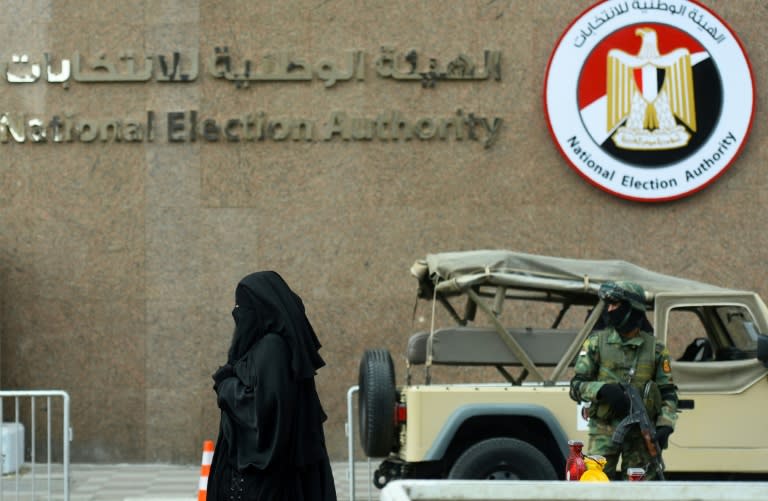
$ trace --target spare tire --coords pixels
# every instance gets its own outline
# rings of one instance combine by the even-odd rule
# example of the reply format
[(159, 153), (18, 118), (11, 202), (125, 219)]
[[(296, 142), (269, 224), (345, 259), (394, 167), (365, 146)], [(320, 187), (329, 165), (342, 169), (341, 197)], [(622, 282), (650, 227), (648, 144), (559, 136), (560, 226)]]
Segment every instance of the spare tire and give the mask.
[(393, 361), (389, 352), (385, 349), (371, 349), (364, 352), (359, 368), (359, 398), (358, 407), (361, 442), (365, 454), (369, 457), (386, 457), (393, 448), (395, 435), (394, 412), (396, 397), (396, 393)]

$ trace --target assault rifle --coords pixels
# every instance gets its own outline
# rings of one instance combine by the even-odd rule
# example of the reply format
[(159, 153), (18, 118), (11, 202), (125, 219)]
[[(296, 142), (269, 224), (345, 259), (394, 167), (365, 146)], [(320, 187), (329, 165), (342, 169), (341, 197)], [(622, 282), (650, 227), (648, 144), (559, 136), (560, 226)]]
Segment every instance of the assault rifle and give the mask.
[(639, 427), (652, 463), (656, 470), (659, 480), (664, 480), (664, 472), (665, 466), (661, 454), (662, 450), (657, 439), (655, 426), (649, 417), (642, 398), (638, 390), (630, 384), (626, 384), (620, 383), (630, 400), (630, 410), (628, 415), (620, 421), (612, 437), (612, 441), (617, 444), (621, 444), (624, 440), (626, 434), (633, 425), (637, 424)]

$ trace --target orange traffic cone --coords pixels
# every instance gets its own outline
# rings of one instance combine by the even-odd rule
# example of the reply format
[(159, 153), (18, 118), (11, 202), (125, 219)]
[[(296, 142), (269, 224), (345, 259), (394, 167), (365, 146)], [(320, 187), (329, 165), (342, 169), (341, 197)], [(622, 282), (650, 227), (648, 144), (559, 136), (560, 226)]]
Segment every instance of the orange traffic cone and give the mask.
[(198, 501), (206, 501), (208, 479), (214, 451), (214, 443), (210, 440), (205, 440), (204, 442), (203, 449), (201, 471), (199, 482)]

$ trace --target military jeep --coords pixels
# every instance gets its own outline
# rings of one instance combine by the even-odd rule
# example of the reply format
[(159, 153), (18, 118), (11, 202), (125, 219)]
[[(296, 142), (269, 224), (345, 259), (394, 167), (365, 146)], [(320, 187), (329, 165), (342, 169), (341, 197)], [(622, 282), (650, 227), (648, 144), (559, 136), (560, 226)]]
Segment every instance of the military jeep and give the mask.
[(417, 478), (563, 480), (569, 439), (587, 441), (587, 423), (568, 393), (573, 362), (586, 338), (597, 325), (604, 305), (596, 294), (603, 281), (633, 280), (645, 288), (647, 315), (657, 337), (667, 345), (673, 358), (673, 375), (680, 392), (680, 416), (664, 456), (667, 479), (735, 479), (766, 478), (768, 471), (768, 435), (763, 428), (768, 397), (768, 336), (768, 309), (757, 293), (729, 289), (654, 272), (624, 261), (572, 259), (498, 250), (430, 254), (412, 266), (425, 329), (408, 337), (402, 354), (405, 369), (404, 382), (396, 383), (394, 359), (387, 349), (366, 349), (359, 364), (358, 422), (362, 449), (368, 458), (382, 459), (372, 478), (379, 489), (392, 479)]

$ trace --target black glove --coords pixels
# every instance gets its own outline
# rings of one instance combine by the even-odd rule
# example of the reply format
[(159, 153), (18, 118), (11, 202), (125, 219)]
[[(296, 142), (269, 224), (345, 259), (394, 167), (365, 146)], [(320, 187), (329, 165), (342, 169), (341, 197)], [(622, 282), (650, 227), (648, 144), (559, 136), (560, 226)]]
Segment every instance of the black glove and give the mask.
[(623, 417), (627, 415), (630, 409), (630, 401), (623, 388), (617, 383), (605, 383), (598, 391), (597, 395), (598, 401), (608, 404), (613, 411), (616, 417)]
[(225, 364), (218, 369), (213, 375), (212, 377), (215, 383), (214, 387), (218, 385), (223, 380), (234, 376), (235, 374), (232, 366), (228, 364)]
[(667, 449), (669, 442), (669, 436), (673, 433), (673, 428), (669, 426), (661, 426), (656, 429), (656, 438), (658, 442), (661, 449)]

